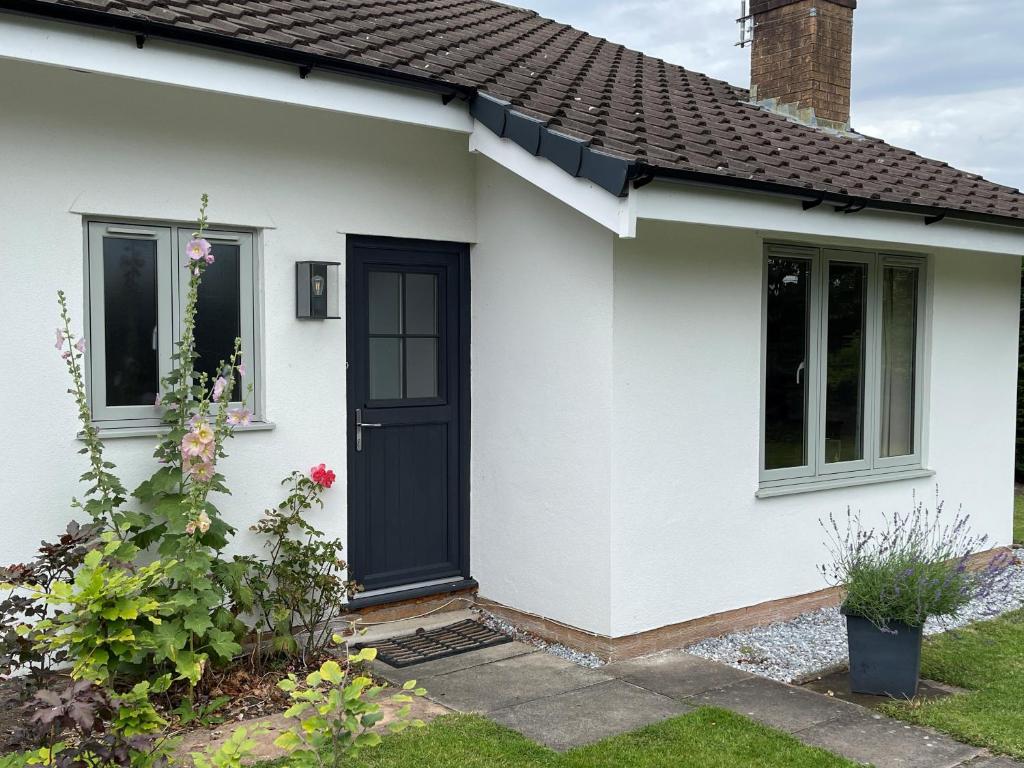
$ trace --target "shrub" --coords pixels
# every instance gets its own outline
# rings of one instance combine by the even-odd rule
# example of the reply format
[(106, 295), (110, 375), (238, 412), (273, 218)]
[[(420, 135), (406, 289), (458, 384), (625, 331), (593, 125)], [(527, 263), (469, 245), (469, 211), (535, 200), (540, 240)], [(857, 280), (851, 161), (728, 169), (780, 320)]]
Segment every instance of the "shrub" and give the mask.
[(948, 521), (943, 515), (943, 504), (937, 500), (934, 512), (917, 501), (910, 512), (883, 517), (883, 525), (877, 529), (864, 527), (860, 514), (848, 512), (844, 531), (830, 514), (828, 525), (821, 521), (834, 562), (820, 567), (828, 582), (845, 588), (842, 612), (865, 618), (884, 630), (894, 621), (918, 628), (931, 616), (953, 616), (974, 599), (985, 595), (1005, 584), (1011, 556), (1005, 552), (997, 553), (983, 569), (968, 568), (971, 555), (986, 549), (987, 536), (975, 537), (969, 531), (969, 518), (959, 511)]
[[(288, 692), (293, 704), (285, 713), (286, 717), (298, 721), (298, 725), (278, 737), (274, 744), (290, 753), (288, 764), (300, 768), (322, 768), (341, 766), (345, 760), (353, 758), (364, 748), (379, 746), (381, 738), (373, 729), (383, 718), (380, 705), (374, 702), (385, 689), (366, 676), (354, 676), (351, 672), (353, 665), (374, 660), (376, 649), (367, 648), (354, 655), (346, 655), (348, 663), (344, 669), (336, 660), (328, 660), (321, 665), (320, 669), (309, 674), (301, 686), (294, 673), (279, 682), (279, 687)], [(425, 696), (426, 690), (416, 687), (416, 681), (412, 680), (404, 684), (402, 692), (392, 695), (390, 700), (401, 705), (389, 727), (392, 732), (398, 732), (409, 726), (422, 727), (423, 721), (409, 719), (413, 696)], [(342, 638), (335, 636), (335, 642), (343, 642)]]
[[(332, 638), (331, 621), (338, 615), (345, 597), (353, 595), (357, 589), (356, 584), (343, 578), (349, 566), (341, 557), (342, 545), (340, 540), (328, 539), (305, 519), (304, 514), (314, 507), (323, 508), (322, 493), (334, 483), (334, 474), (322, 464), (311, 469), (308, 477), (295, 471), (281, 483), (289, 486), (288, 496), (274, 509), (268, 509), (251, 530), (267, 536), (268, 559), (245, 558), (249, 571), (249, 581), (259, 613), (260, 628), (273, 632), (273, 651), (300, 658), (305, 664), (319, 662)], [(302, 632), (302, 642), (297, 642), (293, 630)]]

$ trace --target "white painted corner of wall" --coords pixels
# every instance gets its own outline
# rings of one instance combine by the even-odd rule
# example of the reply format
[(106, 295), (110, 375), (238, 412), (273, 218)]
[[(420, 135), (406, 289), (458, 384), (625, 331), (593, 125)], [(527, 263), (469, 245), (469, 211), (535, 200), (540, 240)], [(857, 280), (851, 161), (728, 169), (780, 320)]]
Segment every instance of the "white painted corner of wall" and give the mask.
[(561, 201), (570, 207), (624, 239), (633, 239), (636, 234), (636, 209), (633, 189), (626, 197), (617, 197), (588, 180), (571, 176), (547, 159), (534, 156), (513, 142), (499, 137), (481, 123), (476, 122), (469, 140), (469, 151), (481, 154)]
[(12, 59), (107, 75), (357, 115), (460, 132), (469, 134), (474, 124), (464, 103), (456, 101), (444, 106), (439, 95), (316, 70), (303, 80), (294, 66), (223, 51), (149, 38), (141, 50), (132, 35), (69, 23), (0, 13), (0, 59)]

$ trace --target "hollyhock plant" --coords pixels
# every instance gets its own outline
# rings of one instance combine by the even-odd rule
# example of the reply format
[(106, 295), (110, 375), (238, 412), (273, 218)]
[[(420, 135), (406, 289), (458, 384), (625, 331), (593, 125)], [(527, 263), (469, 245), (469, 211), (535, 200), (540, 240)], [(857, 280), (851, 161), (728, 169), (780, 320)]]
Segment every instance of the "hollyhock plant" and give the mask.
[(336, 474), (331, 470), (326, 468), (324, 463), (322, 463), (310, 469), (310, 478), (317, 484), (325, 488), (330, 488), (336, 480)]
[(203, 260), (208, 264), (213, 264), (212, 246), (206, 239), (202, 238), (197, 235), (190, 240), (186, 246), (186, 253), (189, 259), (193, 262)]
[(220, 376), (215, 380), (212, 392), (212, 398), (213, 402), (218, 402), (224, 391), (227, 385), (227, 380), (222, 376)]
[(243, 407), (229, 410), (227, 414), (227, 423), (233, 426), (243, 426), (251, 424), (252, 412), (248, 409)]

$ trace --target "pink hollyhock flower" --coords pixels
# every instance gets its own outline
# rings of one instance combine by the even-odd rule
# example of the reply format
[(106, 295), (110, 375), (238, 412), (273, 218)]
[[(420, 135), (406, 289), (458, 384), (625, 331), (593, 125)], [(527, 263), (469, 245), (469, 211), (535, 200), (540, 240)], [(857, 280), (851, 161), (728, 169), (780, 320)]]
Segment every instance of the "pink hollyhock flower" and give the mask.
[(202, 462), (192, 463), (189, 468), (189, 473), (196, 481), (204, 483), (212, 480), (214, 473), (214, 464), (210, 461), (200, 461)]
[(246, 376), (246, 368), (244, 363), (238, 363), (237, 370), (240, 377)]
[(189, 432), (182, 440), (181, 446), (182, 456), (193, 457), (199, 456), (203, 452), (205, 444), (195, 432)]
[(61, 354), (62, 359), (66, 360), (70, 358), (71, 356), (71, 351), (69, 350), (64, 350)]
[(56, 336), (55, 349), (61, 349), (66, 341), (66, 337), (63, 330), (57, 327), (56, 332)]
[(242, 426), (250, 424), (252, 415), (251, 411), (245, 408), (230, 409), (227, 414), (227, 422), (234, 426)]
[(86, 341), (84, 337), (79, 339), (75, 345), (75, 349), (80, 353), (84, 353), (86, 348)]
[(212, 399), (214, 402), (218, 402), (227, 385), (227, 381), (223, 376), (219, 376), (214, 383), (212, 393)]
[(212, 259), (210, 255), (212, 250), (211, 245), (205, 238), (192, 238), (186, 246), (186, 253), (189, 259), (194, 262), (203, 259), (208, 263), (212, 263)]
[(202, 444), (209, 444), (213, 442), (215, 436), (213, 430), (208, 423), (204, 421), (200, 421), (194, 427), (193, 432)]
[(154, 405), (157, 407), (161, 406), (162, 402), (162, 398), (161, 394), (158, 393), (155, 398)]
[(310, 469), (310, 478), (317, 484), (325, 488), (330, 488), (336, 480), (336, 476), (334, 472), (326, 468), (324, 463)]

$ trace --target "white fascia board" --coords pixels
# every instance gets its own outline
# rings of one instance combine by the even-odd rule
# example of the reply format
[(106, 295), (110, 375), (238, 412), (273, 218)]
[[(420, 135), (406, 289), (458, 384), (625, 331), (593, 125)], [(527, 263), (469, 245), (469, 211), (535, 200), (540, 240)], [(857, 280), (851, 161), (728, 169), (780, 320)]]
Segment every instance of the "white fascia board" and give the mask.
[(477, 121), (470, 136), (469, 149), (490, 159), (621, 237), (628, 239), (636, 236), (636, 217), (633, 203), (635, 191), (631, 190), (627, 197), (617, 197), (588, 180), (572, 176), (547, 159), (534, 156), (513, 142), (499, 137), (488, 128)]
[(458, 101), (443, 106), (440, 95), (314, 69), (307, 78), (301, 79), (295, 66), (224, 51), (150, 38), (138, 50), (133, 35), (76, 24), (0, 13), (0, 59), (12, 59), (143, 81), (172, 85), (206, 91), (425, 126), (469, 134), (474, 124), (466, 105)]
[(827, 203), (805, 211), (796, 197), (719, 189), (712, 186), (669, 182), (655, 182), (634, 191), (637, 218), (757, 230), (773, 236), (809, 236), (843, 242), (857, 241), (882, 247), (943, 248), (1024, 256), (1024, 228), (960, 221), (949, 218), (926, 226), (923, 215), (867, 209), (847, 214), (836, 212), (833, 204)]

